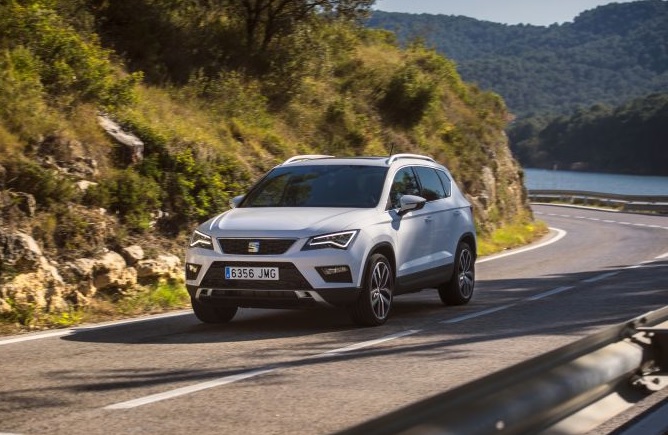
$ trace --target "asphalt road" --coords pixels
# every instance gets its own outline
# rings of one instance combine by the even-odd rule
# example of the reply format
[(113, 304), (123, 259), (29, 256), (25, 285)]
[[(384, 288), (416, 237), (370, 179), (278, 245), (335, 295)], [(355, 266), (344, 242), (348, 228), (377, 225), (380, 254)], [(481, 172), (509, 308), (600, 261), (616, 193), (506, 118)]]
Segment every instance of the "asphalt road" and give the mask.
[(213, 326), (200, 324), (192, 314), (186, 312), (115, 325), (93, 325), (69, 330), (0, 338), (0, 433), (27, 434), (150, 434), (157, 433), (240, 434), (325, 434), (346, 428), (556, 348), (602, 329), (668, 304), (668, 217), (638, 215), (550, 206), (534, 206), (535, 215), (553, 228), (548, 238), (530, 249), (479, 260), (475, 295), (469, 306), (444, 308), (433, 290), (397, 298), (391, 319), (383, 327), (356, 329), (345, 313), (333, 310), (301, 311), (243, 309), (229, 325)]

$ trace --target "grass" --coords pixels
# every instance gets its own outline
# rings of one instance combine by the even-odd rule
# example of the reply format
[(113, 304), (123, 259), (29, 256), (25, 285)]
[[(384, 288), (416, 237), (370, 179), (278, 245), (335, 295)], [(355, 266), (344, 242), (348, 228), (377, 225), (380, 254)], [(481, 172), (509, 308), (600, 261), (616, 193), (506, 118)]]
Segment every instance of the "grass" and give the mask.
[(121, 299), (116, 305), (117, 312), (123, 316), (127, 316), (156, 313), (175, 308), (182, 308), (188, 306), (190, 299), (188, 294), (183, 285), (171, 283), (161, 283), (146, 290), (138, 292), (129, 297)]
[(94, 323), (115, 320), (149, 314), (155, 314), (189, 307), (190, 298), (183, 284), (179, 283), (166, 282), (151, 286), (143, 287), (131, 295), (114, 302), (107, 298), (96, 299), (89, 305), (85, 307), (73, 308), (66, 312), (58, 313), (45, 313), (39, 314), (37, 310), (26, 308), (15, 310), (0, 317), (0, 335), (7, 335), (39, 330), (66, 328), (75, 326), (85, 323)]
[(534, 221), (529, 223), (517, 223), (508, 225), (494, 231), (490, 234), (479, 238), (478, 243), (478, 256), (484, 256), (489, 255), (528, 244), (545, 235), (548, 231), (547, 225), (541, 221)]

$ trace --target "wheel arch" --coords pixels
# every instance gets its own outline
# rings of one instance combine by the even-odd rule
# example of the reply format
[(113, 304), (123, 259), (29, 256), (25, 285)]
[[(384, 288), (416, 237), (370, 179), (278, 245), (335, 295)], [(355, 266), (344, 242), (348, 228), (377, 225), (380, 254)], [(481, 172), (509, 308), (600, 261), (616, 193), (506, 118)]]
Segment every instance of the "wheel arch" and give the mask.
[(458, 247), (460, 243), (465, 242), (470, 246), (473, 252), (474, 258), (475, 261), (477, 258), (477, 243), (476, 238), (474, 234), (469, 232), (462, 235), (459, 240), (458, 245)]
[(368, 253), (364, 263), (364, 270), (363, 279), (366, 279), (367, 268), (369, 260), (374, 254), (379, 253), (385, 256), (390, 263), (395, 280), (396, 278), (396, 260), (394, 250), (392, 246), (389, 242), (381, 242), (373, 247)]

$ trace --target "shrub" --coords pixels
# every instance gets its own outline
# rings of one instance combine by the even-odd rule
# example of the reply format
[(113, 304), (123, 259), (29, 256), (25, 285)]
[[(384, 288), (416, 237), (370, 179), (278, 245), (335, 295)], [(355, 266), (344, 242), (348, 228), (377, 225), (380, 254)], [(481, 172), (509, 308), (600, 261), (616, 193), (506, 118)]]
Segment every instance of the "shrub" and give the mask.
[(7, 188), (33, 195), (38, 205), (47, 208), (55, 204), (74, 200), (77, 193), (76, 189), (72, 182), (60, 175), (55, 171), (41, 167), (38, 163), (19, 157), (10, 160), (4, 163), (7, 173), (6, 177), (7, 181)]
[(95, 102), (109, 108), (132, 103), (134, 96), (133, 87), (142, 77), (140, 72), (121, 78), (110, 61), (110, 52), (102, 48), (96, 38), (84, 40), (77, 31), (52, 9), (40, 1), (26, 1), (21, 3), (13, 2), (9, 5), (0, 8), (0, 41), (6, 48), (15, 49), (22, 47), (32, 53), (34, 62), (30, 70), (39, 75), (39, 80), (45, 91), (53, 97), (57, 105), (69, 107), (81, 102)]
[(152, 179), (141, 175), (131, 169), (116, 171), (111, 177), (104, 180), (97, 186), (93, 186), (88, 189), (85, 200), (88, 204), (103, 207), (114, 213), (118, 214), (121, 221), (132, 231), (143, 232), (150, 228), (154, 213), (160, 209), (161, 203), (161, 191), (159, 185)]
[(6, 125), (8, 130), (16, 134), (22, 139), (31, 139), (41, 134), (45, 134), (53, 128), (55, 124), (44, 100), (44, 91), (37, 66), (38, 61), (30, 51), (22, 47), (0, 50), (0, 120)]
[(390, 82), (381, 103), (381, 108), (390, 122), (398, 124), (407, 128), (415, 125), (422, 120), (430, 105), (436, 97), (436, 84), (432, 78), (414, 65), (407, 65), (395, 73)]

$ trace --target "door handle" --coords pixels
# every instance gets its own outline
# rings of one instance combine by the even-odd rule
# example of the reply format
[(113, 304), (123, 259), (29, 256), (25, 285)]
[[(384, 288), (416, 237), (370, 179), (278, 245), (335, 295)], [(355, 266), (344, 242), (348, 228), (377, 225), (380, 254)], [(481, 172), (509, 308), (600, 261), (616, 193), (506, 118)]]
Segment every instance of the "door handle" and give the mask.
[(433, 218), (431, 216), (427, 216), (426, 218), (425, 216), (425, 222), (430, 223), (428, 222), (432, 222)]

